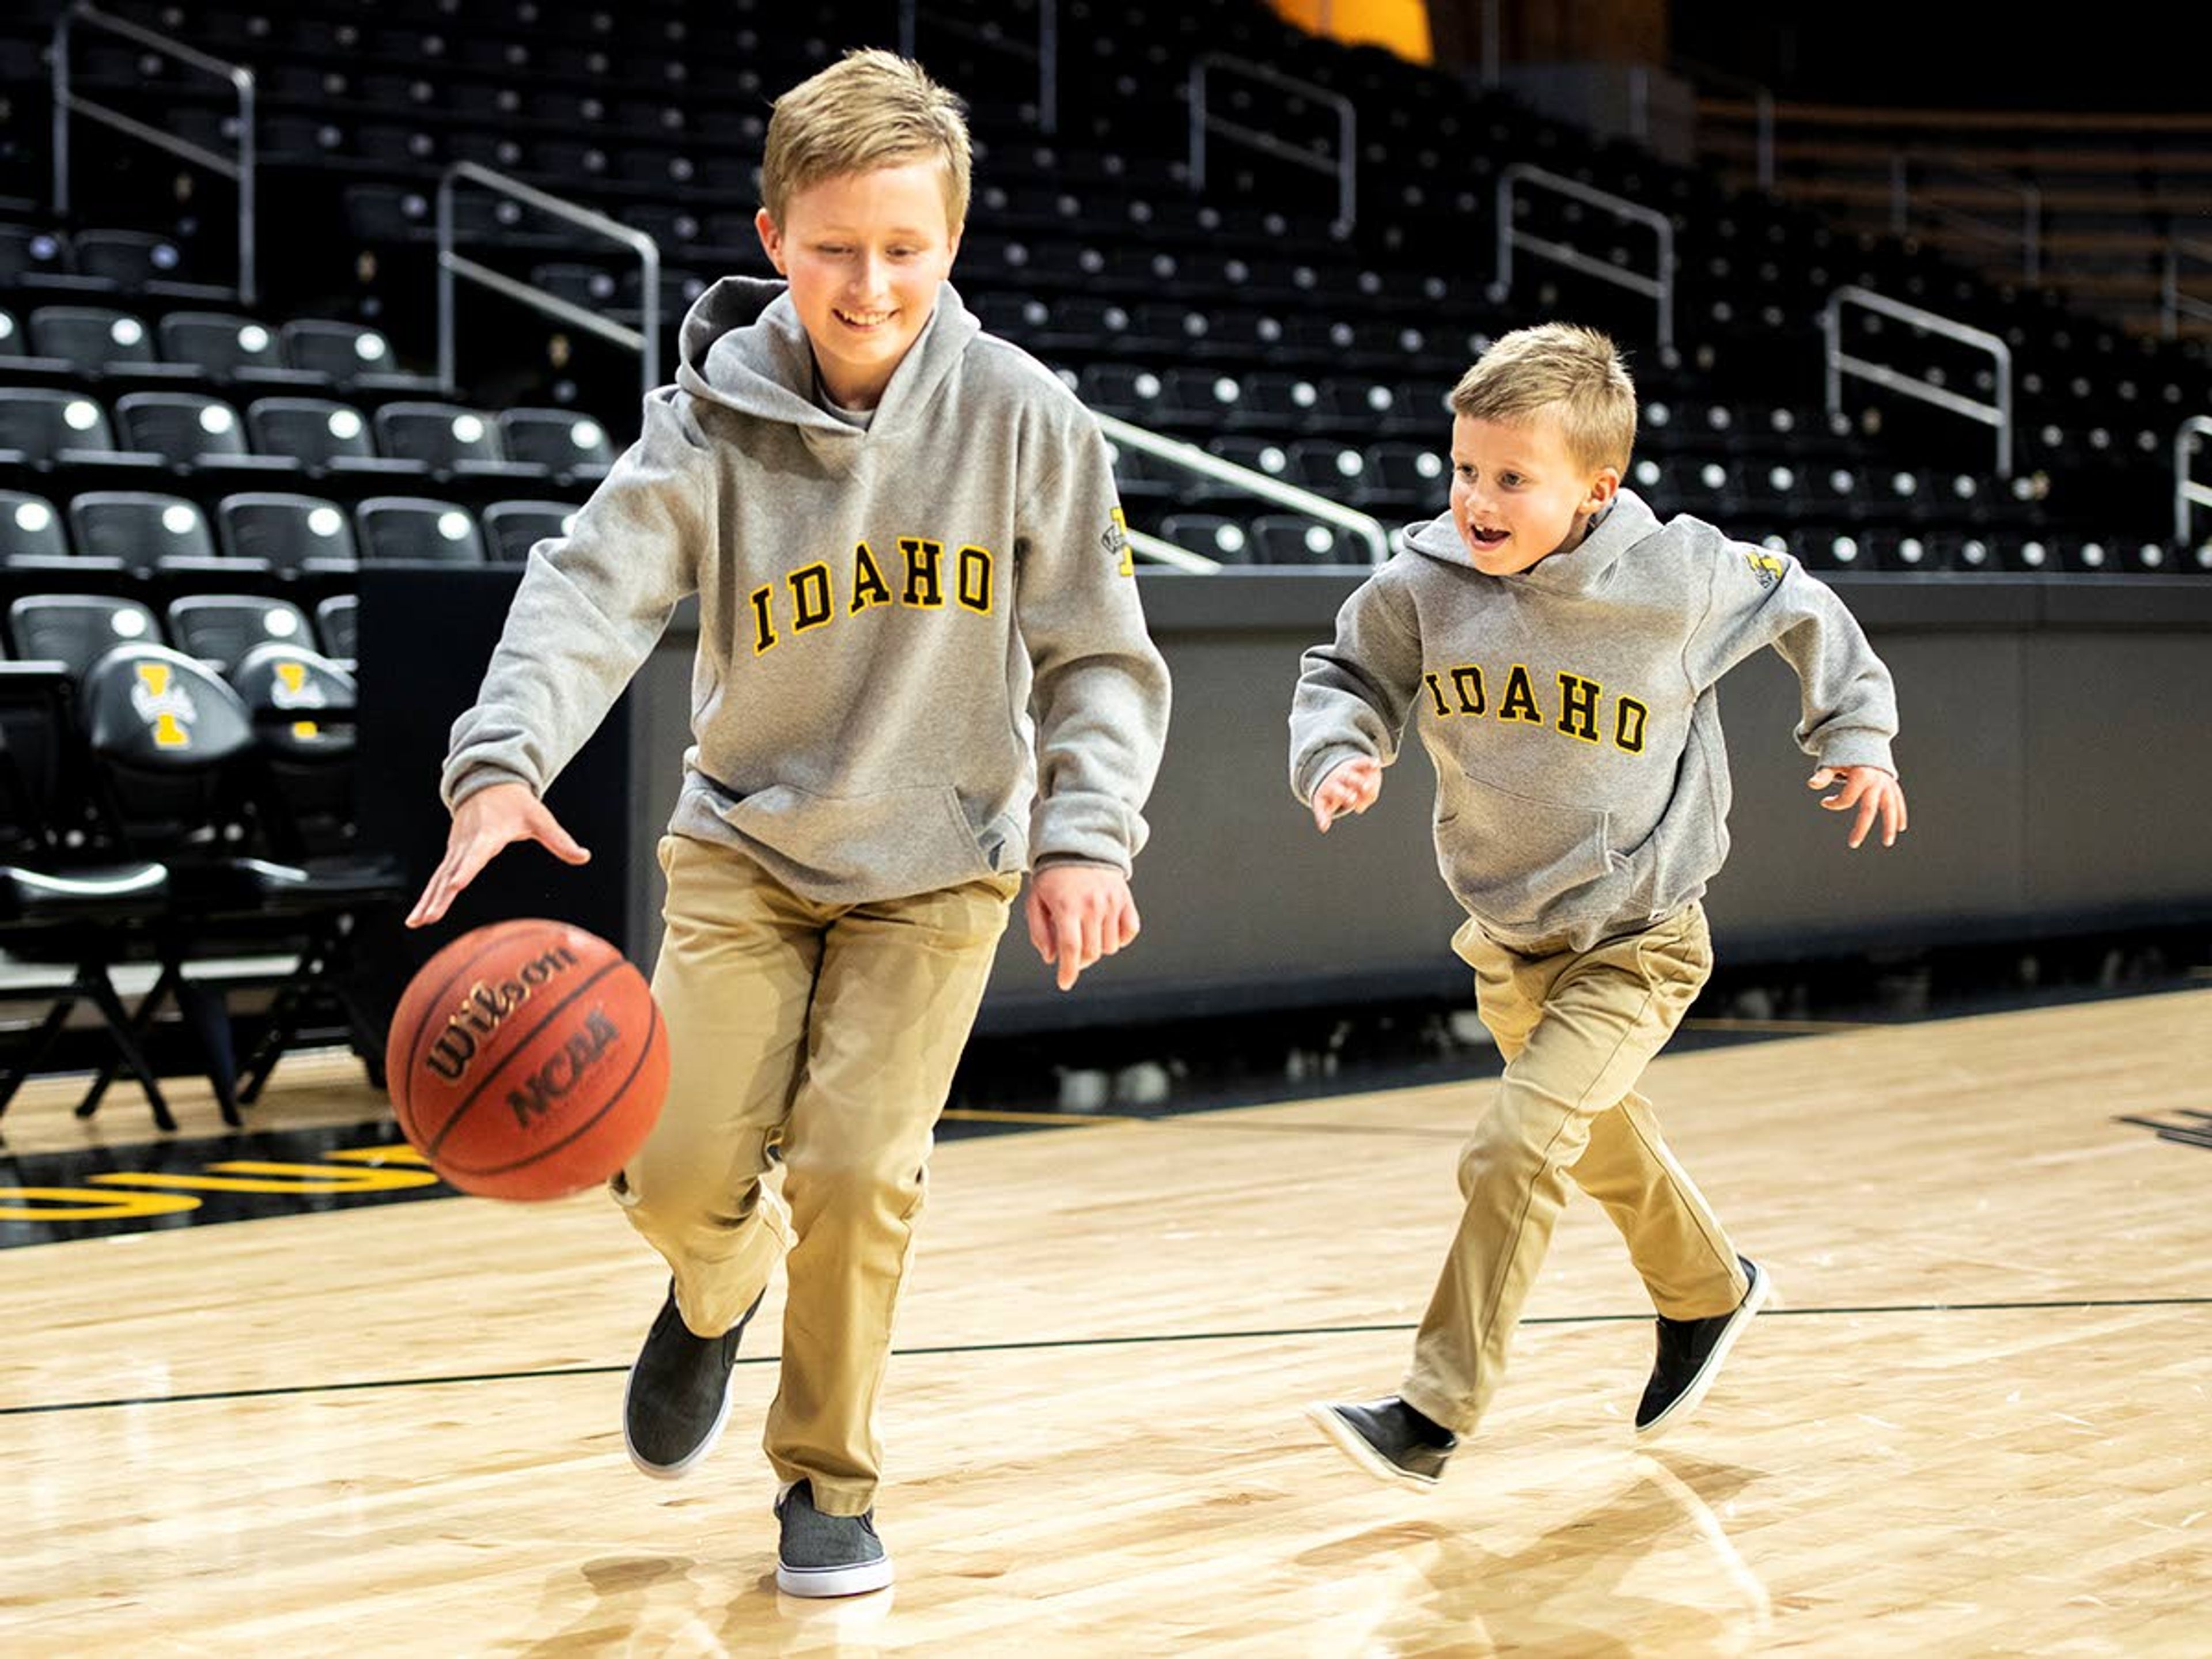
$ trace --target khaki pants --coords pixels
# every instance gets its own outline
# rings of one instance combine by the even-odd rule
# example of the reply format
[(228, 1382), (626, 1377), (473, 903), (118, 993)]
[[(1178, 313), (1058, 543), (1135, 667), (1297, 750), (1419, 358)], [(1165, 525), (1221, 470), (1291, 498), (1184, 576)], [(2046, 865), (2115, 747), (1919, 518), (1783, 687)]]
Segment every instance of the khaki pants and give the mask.
[(1668, 1039), (1712, 969), (1709, 933), (1702, 908), (1695, 904), (1644, 932), (1608, 939), (1590, 951), (1524, 954), (1500, 947), (1469, 921), (1453, 944), (1476, 972), (1479, 1012), (1508, 1061), (1497, 1098), (1463, 1149), (1458, 1171), (1465, 1206), (1454, 1244), (1421, 1326), (1401, 1396), (1419, 1412), (1463, 1435), (1474, 1431), (1496, 1389), (1513, 1331), (1573, 1183), (1605, 1206), (1661, 1315), (1685, 1320), (1729, 1311), (1748, 1290), (1733, 1248), (1701, 1195), (1666, 1147), (1650, 1103), (1633, 1091), (1640, 1074)]
[[(788, 1283), (778, 1393), (768, 1413), (763, 1445), (780, 1481), (808, 1480), (823, 1513), (855, 1516), (873, 1507), (882, 1455), (873, 1419), (938, 1121), (1020, 880), (1013, 874), (898, 900), (847, 907), (816, 905), (790, 892), (740, 852), (672, 836), (659, 848), (668, 882), (665, 939), (653, 982), (672, 1045), (670, 1094), (653, 1134), (612, 1187), (630, 1220), (672, 1268), (679, 1310), (696, 1335), (721, 1334), (746, 1313), (786, 1250)], [(775, 1161), (785, 1170), (781, 1195), (763, 1180)]]

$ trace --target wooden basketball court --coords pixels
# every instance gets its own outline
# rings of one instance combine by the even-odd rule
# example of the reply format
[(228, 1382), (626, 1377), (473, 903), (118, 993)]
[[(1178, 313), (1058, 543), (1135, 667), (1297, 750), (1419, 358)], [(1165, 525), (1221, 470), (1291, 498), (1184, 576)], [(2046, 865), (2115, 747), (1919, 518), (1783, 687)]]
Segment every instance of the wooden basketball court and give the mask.
[[(942, 1146), (884, 1415), (891, 1478), (878, 1518), (900, 1571), (893, 1591), (841, 1604), (780, 1598), (758, 1419), (774, 1388), (779, 1291), (757, 1322), (730, 1435), (701, 1472), (667, 1486), (634, 1474), (618, 1437), (623, 1376), (662, 1292), (659, 1267), (598, 1195), (532, 1209), (470, 1200), (416, 1202), (0, 1249), (8, 1334), (0, 1373), (0, 1625), (8, 1654), (745, 1654), (921, 1650), (952, 1654), (2204, 1654), (2212, 1634), (2212, 988), (1686, 1052), (1663, 1058), (1649, 1080), (1678, 1146), (1743, 1246), (1771, 1264), (1785, 1304), (1750, 1330), (1697, 1420), (1645, 1453), (1627, 1430), (1652, 1344), (1649, 1308), (1595, 1206), (1570, 1208), (1492, 1418), (1432, 1495), (1370, 1483), (1300, 1419), (1305, 1401), (1390, 1391), (1455, 1214), (1454, 1152), (1486, 1083), (1146, 1119), (1016, 1120), (1010, 1133)], [(263, 1116), (339, 1121), (375, 1111), (355, 1068), (300, 1061)], [(5, 1124), (11, 1154), (85, 1142), (62, 1083), (27, 1091)], [(123, 1094), (90, 1133), (119, 1141), (143, 1121)], [(189, 1129), (214, 1114), (179, 1092)]]

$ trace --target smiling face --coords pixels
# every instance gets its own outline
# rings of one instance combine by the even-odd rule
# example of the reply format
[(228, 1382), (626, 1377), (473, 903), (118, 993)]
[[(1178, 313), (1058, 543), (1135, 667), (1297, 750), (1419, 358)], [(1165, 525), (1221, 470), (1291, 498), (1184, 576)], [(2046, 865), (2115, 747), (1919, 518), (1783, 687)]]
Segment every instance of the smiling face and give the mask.
[(790, 193), (781, 225), (763, 208), (756, 226), (772, 264), (789, 281), (791, 300), (809, 337), (824, 390), (833, 402), (849, 410), (872, 409), (928, 320), (957, 249), (958, 234), (949, 223), (944, 162), (927, 158), (834, 177)]
[(1508, 424), (1459, 414), (1453, 422), (1451, 509), (1453, 522), (1476, 568), (1493, 576), (1511, 575), (1527, 570), (1546, 557), (1569, 550), (1582, 539), (1590, 519), (1611, 500), (1620, 483), (1620, 473), (1610, 465), (1591, 471), (1574, 460), (1557, 418), (1540, 411), (1524, 422)]

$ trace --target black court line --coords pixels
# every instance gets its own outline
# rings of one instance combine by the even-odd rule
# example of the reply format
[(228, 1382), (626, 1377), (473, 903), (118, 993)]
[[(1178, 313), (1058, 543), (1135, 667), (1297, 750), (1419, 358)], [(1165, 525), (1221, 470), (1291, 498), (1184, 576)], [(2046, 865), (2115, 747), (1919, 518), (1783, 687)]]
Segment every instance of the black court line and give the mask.
[[(613, 1364), (407, 1378), (392, 1378), (155, 1396), (130, 1397), (0, 1407), (0, 1418), (163, 1405), (290, 1397), (529, 1380), (552, 1380), (625, 1374), (629, 1364)], [(1419, 1328), (1413, 1322), (1342, 1326), (1141, 1334), (955, 1345), (894, 1349), (896, 1358), (948, 1357), (1212, 1342), (1261, 1341), (1291, 1338), (1408, 1333)], [(1761, 1319), (1996, 1311), (2070, 1311), (2142, 1308), (2212, 1307), (2212, 1297), (2161, 1297), (1869, 1305), (1822, 1308), (1766, 1308), (1759, 1316)], [(1519, 1321), (1521, 1327), (1564, 1327), (1649, 1322), (1650, 1313), (1542, 1316)], [(739, 1356), (738, 1365), (775, 1365), (780, 1355)]]

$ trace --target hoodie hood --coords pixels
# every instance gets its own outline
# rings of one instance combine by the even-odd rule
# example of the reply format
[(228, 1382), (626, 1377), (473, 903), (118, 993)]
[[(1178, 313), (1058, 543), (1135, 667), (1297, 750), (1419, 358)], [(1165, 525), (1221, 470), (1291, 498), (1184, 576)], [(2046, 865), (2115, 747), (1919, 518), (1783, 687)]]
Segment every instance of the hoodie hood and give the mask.
[(751, 417), (798, 428), (813, 447), (899, 436), (920, 429), (929, 405), (955, 370), (981, 327), (950, 283), (941, 285), (929, 319), (893, 374), (871, 424), (863, 431), (827, 412), (816, 399), (816, 368), (811, 345), (782, 281), (726, 276), (696, 299), (681, 325), (677, 385), (691, 396)]
[[(1567, 553), (1553, 553), (1523, 572), (1494, 580), (1563, 594), (1596, 592), (1609, 582), (1623, 554), (1638, 543), (1659, 532), (1662, 526), (1650, 507), (1632, 490), (1619, 489), (1612, 504), (1596, 519), (1584, 541)], [(1405, 546), (1431, 559), (1474, 573), (1474, 567), (1449, 512), (1407, 532)]]

